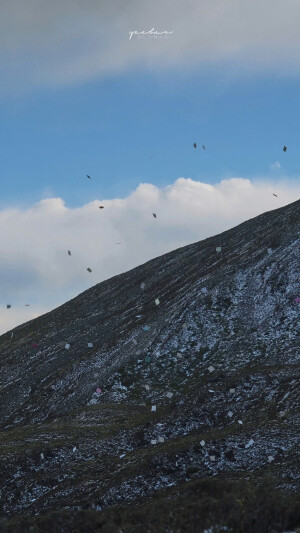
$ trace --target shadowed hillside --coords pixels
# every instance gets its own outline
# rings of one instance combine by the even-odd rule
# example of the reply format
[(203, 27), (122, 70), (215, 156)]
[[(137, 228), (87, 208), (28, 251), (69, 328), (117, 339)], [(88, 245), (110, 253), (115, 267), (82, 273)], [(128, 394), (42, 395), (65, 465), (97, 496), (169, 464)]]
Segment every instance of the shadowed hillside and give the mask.
[(248, 532), (283, 532), (285, 527), (300, 527), (299, 504), (296, 493), (299, 488), (299, 455), (300, 261), (300, 202), (266, 213), (219, 235), (174, 251), (95, 286), (57, 309), (0, 336), (0, 398), (1, 526), (3, 531), (91, 531), (133, 533), (140, 531), (201, 533), (210, 526), (209, 533), (221, 531)]

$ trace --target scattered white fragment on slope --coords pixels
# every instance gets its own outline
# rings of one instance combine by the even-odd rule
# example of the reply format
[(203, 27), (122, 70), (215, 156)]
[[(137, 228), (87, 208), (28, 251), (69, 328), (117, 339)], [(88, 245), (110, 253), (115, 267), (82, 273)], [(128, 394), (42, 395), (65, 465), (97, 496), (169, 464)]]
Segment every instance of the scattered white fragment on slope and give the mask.
[(215, 456), (210, 456), (210, 460), (212, 461), (215, 461)]
[(152, 445), (154, 445), (158, 442), (154, 439), (152, 439), (151, 442)]
[(213, 372), (214, 371), (214, 367), (213, 366), (209, 366), (208, 369), (209, 372)]
[(145, 283), (143, 283), (145, 282), (141, 283), (140, 288), (143, 289), (145, 288)]
[(70, 348), (70, 344), (66, 343), (65, 345), (65, 349), (69, 349)]
[(163, 443), (164, 443), (164, 438), (162, 437), (158, 437), (158, 442)]
[(235, 388), (230, 388), (229, 391), (231, 394), (235, 393)]
[(240, 420), (238, 420), (238, 423), (241, 425), (243, 425), (243, 422)]
[(172, 392), (168, 392), (166, 395), (167, 397), (171, 399), (173, 397), (173, 393)]
[(145, 388), (148, 392), (150, 390), (150, 386), (149, 385), (145, 385)]
[(157, 411), (156, 410), (156, 405), (152, 405), (151, 410), (153, 412)]
[(88, 343), (88, 347), (92, 348), (93, 347), (93, 343)]
[(247, 448), (251, 447), (254, 443), (253, 439), (249, 439), (251, 440), (248, 442), (249, 443), (245, 445), (245, 448)]
[(158, 305), (160, 304), (160, 301), (157, 297), (155, 300), (155, 304)]
[(44, 457), (44, 454), (42, 453), (40, 455), (40, 457), (43, 461)]
[(205, 294), (209, 292), (208, 291), (206, 287), (202, 287), (204, 288), (201, 288), (201, 292)]
[(13, 331), (11, 334), (11, 339), (13, 337), (14, 333)]
[(272, 249), (270, 248), (269, 247), (268, 252), (269, 255), (272, 254)]
[(137, 345), (138, 344), (136, 340), (137, 339), (132, 339), (133, 344)]
[(203, 440), (202, 441), (201, 439), (200, 444), (203, 448), (205, 445), (205, 441)]
[(219, 252), (217, 253), (221, 252), (222, 247), (220, 246), (218, 247), (216, 247), (216, 252)]
[(233, 416), (233, 412), (229, 411), (228, 414), (229, 417), (231, 418)]
[(126, 454), (122, 454), (121, 456), (120, 454), (120, 459), (126, 456), (124, 455)]
[(177, 356), (178, 358), (182, 358), (182, 354), (179, 352), (177, 352)]
[(268, 462), (272, 462), (274, 459), (274, 457), (272, 456), (268, 456)]
[(76, 446), (74, 447), (73, 448), (73, 452), (76, 452), (77, 448)]

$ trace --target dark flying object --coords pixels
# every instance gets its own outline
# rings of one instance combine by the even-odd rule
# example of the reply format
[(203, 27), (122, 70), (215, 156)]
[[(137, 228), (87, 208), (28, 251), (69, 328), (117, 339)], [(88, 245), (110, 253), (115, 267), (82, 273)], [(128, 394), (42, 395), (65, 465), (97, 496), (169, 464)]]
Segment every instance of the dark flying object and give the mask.
[(284, 153), (285, 152), (287, 151), (287, 147), (285, 145), (283, 148)]
[(92, 272), (92, 271), (88, 266), (87, 270), (88, 272)]
[(153, 217), (156, 218), (157, 218), (157, 216), (154, 212), (153, 214)]
[(273, 192), (273, 196), (278, 197), (278, 195), (274, 193)]
[(204, 151), (206, 148), (203, 144), (202, 147)]
[(195, 142), (193, 145), (196, 150), (197, 145)]
[(71, 256), (71, 252), (72, 251), (68, 250), (68, 255)]
[(103, 209), (105, 207), (103, 206), (99, 206), (99, 209)]
[(92, 178), (88, 175), (85, 176), (89, 179), (90, 179)]

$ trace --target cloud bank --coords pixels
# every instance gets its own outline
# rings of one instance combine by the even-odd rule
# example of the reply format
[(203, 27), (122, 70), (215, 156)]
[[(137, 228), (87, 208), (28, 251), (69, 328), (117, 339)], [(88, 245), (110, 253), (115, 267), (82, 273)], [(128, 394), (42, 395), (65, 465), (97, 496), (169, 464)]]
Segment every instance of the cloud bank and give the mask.
[[(227, 179), (213, 185), (179, 177), (172, 185), (162, 188), (143, 182), (128, 197), (121, 199), (94, 201), (80, 207), (69, 209), (61, 198), (51, 198), (43, 200), (27, 209), (5, 209), (0, 212), (0, 334), (63, 303), (89, 287), (132, 268), (169, 251), (224, 231), (256, 215), (285, 205), (300, 198), (300, 185), (284, 183), (273, 185), (265, 181), (252, 182), (248, 179), (236, 178)], [(10, 309), (6, 309), (7, 304), (13, 305)], [(92, 269), (92, 274), (87, 271), (88, 267)], [(151, 213), (157, 213), (156, 220)], [(104, 209), (99, 209), (99, 205), (104, 205)]]
[[(299, 30), (300, 4), (298, 0), (252, 0), (248, 2), (233, 0), (154, 0), (145, 3), (138, 0), (107, 2), (96, 0), (53, 0), (47, 3), (36, 0), (2, 0), (0, 10), (0, 65), (2, 73), (1, 91), (11, 91), (36, 86), (57, 86), (84, 82), (136, 68), (148, 68), (161, 71), (167, 68), (196, 68), (206, 65), (213, 65), (226, 70), (234, 68), (236, 72), (271, 70), (276, 73), (300, 73), (300, 34)], [(150, 31), (153, 27), (158, 31), (174, 31), (166, 40), (129, 38), (129, 31)]]

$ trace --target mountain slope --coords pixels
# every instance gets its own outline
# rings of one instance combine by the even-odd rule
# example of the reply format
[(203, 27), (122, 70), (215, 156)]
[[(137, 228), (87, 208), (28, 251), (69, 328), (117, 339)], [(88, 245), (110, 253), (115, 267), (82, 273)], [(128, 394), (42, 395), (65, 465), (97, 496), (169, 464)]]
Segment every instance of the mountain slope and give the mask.
[(43, 513), (59, 509), (103, 509), (113, 505), (152, 497), (158, 490), (188, 482), (192, 478), (217, 477), (234, 480), (249, 480), (256, 484), (268, 473), (273, 476), (274, 485), (284, 491), (295, 491), (299, 472), (297, 468), (297, 449), (299, 445), (299, 396), (300, 266), (300, 200), (288, 206), (266, 213), (219, 235), (174, 251), (95, 286), (54, 311), (25, 324), (0, 337), (1, 467), (1, 503), (3, 516)]

